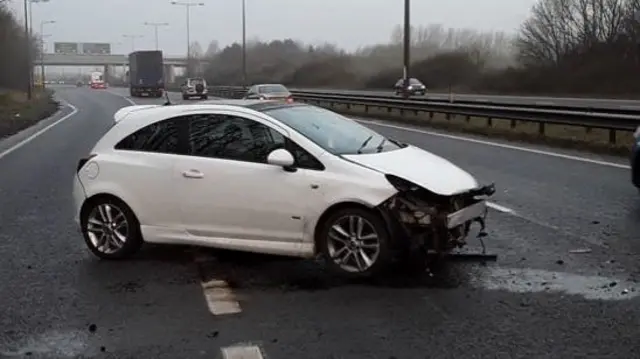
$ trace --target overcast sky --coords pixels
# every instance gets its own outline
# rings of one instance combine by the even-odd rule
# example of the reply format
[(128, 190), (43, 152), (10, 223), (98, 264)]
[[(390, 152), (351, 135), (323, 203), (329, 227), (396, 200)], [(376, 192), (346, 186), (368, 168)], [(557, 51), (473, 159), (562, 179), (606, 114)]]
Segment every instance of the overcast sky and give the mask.
[[(52, 34), (47, 38), (48, 50), (52, 51), (52, 42), (112, 42), (112, 53), (129, 53), (132, 48), (131, 42), (124, 34), (145, 36), (136, 40), (136, 50), (153, 49), (155, 45), (153, 27), (143, 26), (144, 22), (167, 22), (171, 25), (159, 29), (160, 47), (168, 55), (179, 55), (186, 52), (186, 12), (184, 7), (171, 5), (169, 0), (49, 0), (49, 2), (33, 4), (34, 26), (37, 33), (40, 22), (44, 20), (56, 20), (56, 24), (46, 25), (44, 34)], [(351, 50), (369, 44), (388, 41), (393, 27), (403, 21), (403, 0), (246, 0), (248, 37), (258, 37), (262, 39), (278, 39), (290, 37), (310, 43), (330, 42)], [(412, 5), (412, 24), (417, 25), (441, 24), (447, 27), (468, 28), (514, 32), (526, 17), (535, 0), (413, 0)], [(215, 38), (222, 46), (241, 40), (241, 0), (200, 0), (205, 6), (191, 8), (191, 40), (200, 42), (205, 51), (209, 42)], [(16, 15), (23, 17), (22, 0), (13, 0), (12, 6)]]

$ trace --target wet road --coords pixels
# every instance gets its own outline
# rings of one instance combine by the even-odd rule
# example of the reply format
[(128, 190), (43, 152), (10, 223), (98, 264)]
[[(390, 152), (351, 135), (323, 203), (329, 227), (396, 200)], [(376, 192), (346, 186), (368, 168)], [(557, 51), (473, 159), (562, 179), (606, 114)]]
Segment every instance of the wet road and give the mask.
[[(637, 358), (640, 316), (640, 267), (638, 263), (640, 223), (640, 199), (629, 183), (629, 175), (622, 159), (600, 159), (612, 164), (586, 162), (543, 154), (540, 150), (569, 155), (573, 153), (538, 148), (536, 153), (422, 133), (380, 124), (368, 124), (383, 133), (428, 149), (461, 165), (485, 181), (495, 181), (499, 189), (490, 215), (488, 247), (500, 256), (497, 263), (452, 263), (431, 278), (423, 274), (400, 272), (393, 278), (383, 278), (371, 283), (350, 284), (328, 276), (317, 263), (269, 257), (170, 247), (150, 247), (136, 260), (116, 263), (99, 262), (87, 252), (72, 220), (71, 181), (77, 161), (108, 127), (115, 110), (128, 104), (124, 90), (95, 91), (65, 87), (57, 94), (75, 107), (78, 112), (0, 160), (0, 357), (12, 358), (218, 358), (231, 345), (256, 346), (270, 358), (568, 358)], [(202, 281), (226, 280), (241, 313), (214, 315)], [(135, 99), (139, 103), (161, 103), (156, 99)], [(60, 116), (72, 112), (68, 107)]]

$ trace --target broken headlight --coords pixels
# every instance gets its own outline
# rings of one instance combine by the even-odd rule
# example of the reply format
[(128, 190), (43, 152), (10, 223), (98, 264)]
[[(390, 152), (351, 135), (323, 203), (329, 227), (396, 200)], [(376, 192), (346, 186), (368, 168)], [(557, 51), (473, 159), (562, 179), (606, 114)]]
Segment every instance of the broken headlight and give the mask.
[(388, 174), (386, 174), (385, 177), (394, 188), (401, 192), (411, 191), (415, 191), (421, 188), (417, 185), (411, 182), (394, 175)]

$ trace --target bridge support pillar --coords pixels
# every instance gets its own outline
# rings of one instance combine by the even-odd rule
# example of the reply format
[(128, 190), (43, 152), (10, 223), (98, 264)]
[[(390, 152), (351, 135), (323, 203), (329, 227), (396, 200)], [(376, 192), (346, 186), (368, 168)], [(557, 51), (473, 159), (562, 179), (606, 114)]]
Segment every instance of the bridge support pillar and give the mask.
[(110, 81), (111, 77), (110, 70), (110, 66), (108, 65), (104, 65), (103, 76), (103, 80), (104, 78), (105, 83), (107, 83)]
[(166, 84), (173, 84), (175, 81), (175, 70), (173, 65), (164, 65), (164, 79)]

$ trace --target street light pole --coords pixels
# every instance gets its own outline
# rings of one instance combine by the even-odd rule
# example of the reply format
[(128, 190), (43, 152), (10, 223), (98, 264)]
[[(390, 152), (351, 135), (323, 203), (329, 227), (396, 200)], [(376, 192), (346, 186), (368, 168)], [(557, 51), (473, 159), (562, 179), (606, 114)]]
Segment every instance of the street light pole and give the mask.
[(186, 24), (187, 30), (186, 28), (187, 44), (187, 77), (190, 77), (190, 68), (189, 63), (191, 53), (190, 48), (191, 44), (190, 43), (190, 8), (196, 6), (204, 6), (204, 3), (200, 2), (186, 2), (172, 1), (171, 4), (174, 5), (184, 6), (186, 10)]
[(41, 75), (41, 79), (42, 87), (45, 88), (45, 74), (44, 55), (45, 47), (44, 42), (44, 38), (49, 36), (48, 35), (44, 35), (44, 25), (49, 24), (53, 24), (57, 22), (55, 21), (41, 21), (40, 26), (40, 57)]
[(145, 22), (144, 25), (154, 27), (155, 43), (155, 49), (158, 50), (159, 48), (158, 29), (161, 26), (168, 26), (169, 24), (165, 22), (163, 23)]
[(30, 19), (29, 6), (30, 2), (28, 0), (24, 0), (25, 39), (25, 54), (26, 58), (27, 80), (27, 97), (30, 101), (32, 98), (32, 83), (33, 71), (31, 57), (30, 27), (29, 26)]
[(410, 81), (410, 49), (411, 45), (410, 38), (411, 33), (410, 12), (410, 0), (405, 0), (404, 5), (404, 19), (403, 58), (404, 65), (403, 72), (403, 78), (404, 96), (408, 97), (409, 92), (408, 89)]
[(243, 82), (243, 86), (246, 87), (248, 86), (247, 81), (246, 54), (246, 0), (242, 0), (242, 66)]

